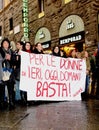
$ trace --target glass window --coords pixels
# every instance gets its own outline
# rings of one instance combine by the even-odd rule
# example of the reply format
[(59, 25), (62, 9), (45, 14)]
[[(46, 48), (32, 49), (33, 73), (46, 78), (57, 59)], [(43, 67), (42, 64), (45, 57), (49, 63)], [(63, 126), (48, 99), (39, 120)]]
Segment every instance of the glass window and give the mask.
[(0, 36), (2, 36), (2, 26), (0, 26)]
[(44, 11), (44, 0), (38, 0), (39, 9), (39, 13), (45, 12)]
[(10, 31), (13, 30), (13, 18), (10, 18), (9, 21)]

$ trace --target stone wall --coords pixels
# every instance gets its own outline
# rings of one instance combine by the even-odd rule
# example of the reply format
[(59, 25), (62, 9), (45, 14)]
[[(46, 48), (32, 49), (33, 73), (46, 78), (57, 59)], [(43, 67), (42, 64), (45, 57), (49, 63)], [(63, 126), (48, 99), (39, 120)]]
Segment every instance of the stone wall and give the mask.
[[(19, 41), (22, 35), (23, 35), (22, 22), (22, 1), (20, 0), (16, 1), (18, 0), (15, 0), (10, 3), (12, 4), (10, 4), (6, 7), (4, 9), (1, 13), (0, 11), (0, 26), (2, 26), (3, 31), (2, 29), (3, 37), (7, 37), (12, 41), (17, 41), (19, 38)], [(17, 26), (18, 25), (20, 25), (21, 29), (20, 33), (19, 33), (15, 35), (14, 36), (14, 31), (9, 31), (9, 20), (12, 16), (13, 18), (13, 28)]]
[(97, 34), (98, 33), (97, 26), (97, 16), (99, 9), (99, 1), (97, 0), (82, 0), (84, 1), (78, 0), (74, 0), (71, 2), (67, 4), (63, 4), (65, 3), (61, 1), (63, 0), (56, 0), (58, 1), (52, 0), (45, 1), (45, 16), (39, 19), (38, 18), (38, 7), (37, 2), (36, 0), (32, 0), (29, 2), (30, 12), (30, 18), (29, 16), (30, 24), (30, 30), (34, 31), (33, 32), (31, 37), (30, 38), (31, 41), (33, 41), (36, 32), (40, 27), (44, 26), (48, 28), (51, 33), (52, 39), (52, 44), (54, 43), (58, 43), (59, 35), (59, 29), (60, 25), (65, 18), (70, 15), (73, 14), (79, 15), (83, 20), (84, 21), (86, 37), (85, 38), (86, 43), (87, 41), (88, 46), (93, 44), (93, 46), (98, 39)]
[[(61, 24), (66, 17), (73, 14), (79, 15), (83, 20), (84, 21), (85, 31), (86, 36), (85, 37), (85, 43), (86, 41), (88, 46), (93, 45), (93, 47), (98, 40), (98, 24), (97, 17), (99, 10), (99, 0), (74, 0), (71, 2), (67, 4), (64, 4), (64, 0), (45, 0), (44, 9), (45, 7), (44, 13), (45, 13), (44, 17), (40, 18), (38, 18), (39, 11), (38, 2), (37, 0), (29, 0), (29, 20), (30, 40), (33, 45), (34, 42), (35, 34), (40, 27), (47, 27), (49, 30), (51, 34), (52, 46), (54, 43), (58, 43), (59, 39), (59, 29)], [(1, 12), (0, 13), (0, 25), (4, 26), (3, 27), (3, 36), (5, 37), (9, 37), (10, 40), (17, 41), (21, 39), (23, 35), (22, 20), (22, 0), (16, 0), (12, 1), (10, 5), (9, 5)], [(9, 32), (9, 18), (10, 18), (13, 17), (14, 21), (14, 27), (18, 25), (20, 25), (21, 29), (22, 30), (18, 33), (14, 35), (14, 33), (13, 32)]]

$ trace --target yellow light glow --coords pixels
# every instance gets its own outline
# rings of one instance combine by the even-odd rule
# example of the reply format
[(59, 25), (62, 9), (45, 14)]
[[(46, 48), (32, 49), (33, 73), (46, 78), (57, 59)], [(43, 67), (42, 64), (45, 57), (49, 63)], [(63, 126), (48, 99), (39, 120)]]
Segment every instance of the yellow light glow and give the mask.
[(72, 1), (73, 0), (65, 0), (65, 4), (66, 4)]
[(71, 51), (72, 50), (76, 48), (72, 46), (66, 46), (61, 48), (61, 49), (65, 51), (67, 55), (69, 55)]
[(39, 12), (38, 18), (40, 18), (44, 16), (44, 14), (45, 16), (44, 11), (40, 13)]
[(10, 2), (10, 0), (4, 0), (4, 7), (8, 5)]

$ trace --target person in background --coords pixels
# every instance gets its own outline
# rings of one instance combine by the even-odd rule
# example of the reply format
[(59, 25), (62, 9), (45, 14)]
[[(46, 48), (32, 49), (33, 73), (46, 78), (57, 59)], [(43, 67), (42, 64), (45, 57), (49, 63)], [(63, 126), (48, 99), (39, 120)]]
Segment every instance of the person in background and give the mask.
[(97, 82), (96, 91), (96, 99), (99, 100), (99, 44), (98, 47), (97, 52), (95, 57), (96, 61), (96, 78)]
[(66, 52), (64, 50), (60, 50), (60, 56), (64, 58), (67, 58)]
[(71, 59), (72, 58), (76, 58), (76, 49), (73, 49), (70, 54)]
[(90, 55), (90, 59), (91, 71), (91, 81), (92, 79), (91, 84), (91, 89), (90, 98), (95, 98), (96, 92), (95, 93), (96, 89), (96, 56), (98, 51), (97, 47), (94, 52), (92, 52), (94, 53)]
[(84, 99), (88, 99), (89, 95), (88, 91), (89, 87), (88, 89), (89, 85), (90, 77), (90, 61), (89, 56), (87, 51), (82, 51), (81, 54), (82, 60), (83, 58), (86, 62), (86, 79), (85, 88), (84, 95)]
[(13, 72), (14, 67), (13, 69), (14, 65), (13, 56), (13, 52), (10, 48), (10, 40), (9, 42), (8, 38), (4, 38), (1, 43), (0, 53), (1, 55), (1, 62), (3, 60), (2, 64), (2, 68), (1, 69), (3, 68), (4, 70), (2, 71), (6, 70), (10, 72), (11, 73), (8, 79), (7, 80), (1, 79), (3, 80), (2, 89), (3, 89), (2, 92), (2, 96), (4, 97), (5, 86), (7, 86), (8, 93), (8, 97), (9, 109), (11, 110), (15, 108), (15, 103), (14, 105), (15, 101), (15, 97), (14, 86), (15, 82)]
[(55, 45), (52, 50), (52, 55), (55, 56), (61, 56), (60, 53), (60, 49), (58, 45)]
[(20, 82), (20, 68), (21, 60), (21, 56), (20, 51), (24, 49), (23, 48), (24, 43), (22, 41), (18, 41), (16, 44), (16, 50), (14, 52), (14, 58), (15, 62), (13, 63), (15, 63), (14, 67), (15, 79), (15, 102), (17, 103), (21, 103), (22, 98), (21, 100), (21, 98), (19, 86)]
[(76, 58), (81, 59), (81, 52), (76, 52)]
[(23, 51), (30, 53), (32, 53), (32, 46), (30, 42), (25, 42), (24, 46), (23, 47)]
[(36, 44), (33, 51), (32, 52), (36, 54), (43, 54), (43, 48), (41, 43), (40, 42), (36, 43)]

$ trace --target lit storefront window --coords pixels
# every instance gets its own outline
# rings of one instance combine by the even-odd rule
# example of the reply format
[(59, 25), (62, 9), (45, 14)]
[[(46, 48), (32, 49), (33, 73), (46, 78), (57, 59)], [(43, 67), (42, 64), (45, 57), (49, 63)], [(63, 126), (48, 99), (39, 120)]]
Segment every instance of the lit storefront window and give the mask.
[(66, 4), (72, 1), (73, 0), (65, 0), (65, 4)]

